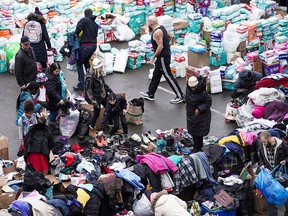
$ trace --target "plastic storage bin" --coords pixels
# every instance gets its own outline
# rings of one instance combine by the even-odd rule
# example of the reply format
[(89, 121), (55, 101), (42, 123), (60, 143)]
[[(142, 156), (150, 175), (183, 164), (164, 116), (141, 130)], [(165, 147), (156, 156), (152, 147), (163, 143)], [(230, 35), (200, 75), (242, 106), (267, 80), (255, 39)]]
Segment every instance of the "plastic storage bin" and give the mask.
[(208, 212), (218, 216), (235, 216), (236, 214), (236, 210), (230, 210), (232, 211), (224, 210), (220, 210), (212, 211), (204, 206), (205, 205), (201, 205), (202, 211), (202, 215), (208, 213)]

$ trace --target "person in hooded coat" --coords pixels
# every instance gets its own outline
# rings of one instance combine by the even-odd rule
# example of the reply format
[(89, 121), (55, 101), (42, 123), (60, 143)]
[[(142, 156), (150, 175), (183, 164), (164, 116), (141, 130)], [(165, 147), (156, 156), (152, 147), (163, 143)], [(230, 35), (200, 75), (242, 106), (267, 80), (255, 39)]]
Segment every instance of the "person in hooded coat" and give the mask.
[(176, 196), (171, 194), (168, 194), (166, 190), (164, 190), (158, 193), (155, 192), (150, 195), (150, 199), (153, 211), (155, 216), (188, 216), (192, 215), (187, 211), (187, 204)]
[[(23, 35), (28, 36), (31, 41), (31, 44), (30, 44), (34, 51), (36, 58), (36, 62), (40, 62), (42, 66), (42, 70), (43, 72), (46, 70), (47, 66), (47, 52), (46, 45), (48, 49), (51, 49), (51, 45), (49, 37), (45, 23), (46, 23), (45, 19), (44, 18), (41, 14), (42, 14), (37, 6), (34, 13), (30, 13), (27, 17), (27, 21), (28, 20), (25, 24), (23, 30)], [(29, 22), (32, 22), (30, 21), (35, 21), (40, 24), (42, 33), (38, 36), (42, 38), (41, 39), (38, 43), (34, 43), (31, 37), (30, 33), (28, 32), (26, 27)]]
[(186, 110), (187, 128), (189, 133), (193, 136), (194, 144), (194, 152), (201, 151), (203, 145), (203, 137), (207, 135), (210, 130), (211, 116), (211, 112), (210, 108), (212, 104), (211, 98), (206, 89), (205, 81), (202, 76), (197, 77), (191, 76), (187, 82), (185, 100), (186, 106)]
[(234, 86), (234, 90), (232, 94), (232, 98), (236, 98), (240, 96), (242, 94), (247, 95), (253, 91), (255, 87), (256, 83), (256, 82), (260, 81), (263, 77), (260, 73), (253, 71), (245, 69), (239, 73), (239, 76)]

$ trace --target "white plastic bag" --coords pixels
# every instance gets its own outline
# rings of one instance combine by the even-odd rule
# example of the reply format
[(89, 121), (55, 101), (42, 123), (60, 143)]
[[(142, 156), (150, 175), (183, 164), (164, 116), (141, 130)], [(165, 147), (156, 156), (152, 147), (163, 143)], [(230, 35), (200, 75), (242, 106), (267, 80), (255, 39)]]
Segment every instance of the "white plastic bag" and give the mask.
[(114, 34), (115, 38), (119, 41), (129, 41), (135, 38), (135, 34), (132, 29), (127, 26), (128, 25), (122, 24), (118, 24), (114, 32)]
[(127, 66), (128, 56), (128, 49), (123, 49), (121, 50), (117, 53), (116, 53), (114, 66), (113, 71), (115, 72), (119, 72), (123, 73), (125, 72), (126, 64)]
[(153, 214), (152, 207), (151, 209), (151, 204), (149, 200), (146, 196), (145, 194), (140, 192), (136, 195), (136, 199), (133, 204), (133, 212), (135, 216), (152, 216)]
[(10, 63), (9, 67), (9, 71), (10, 73), (15, 75), (15, 54), (12, 59), (11, 59), (9, 63)]
[(172, 189), (173, 191), (174, 183), (169, 174), (167, 172), (162, 174), (161, 175), (161, 185), (163, 189)]
[(66, 136), (70, 138), (75, 132), (79, 121), (79, 116), (80, 114), (78, 110), (76, 108), (75, 110), (71, 109), (70, 108), (70, 113), (69, 115), (61, 116), (60, 119), (59, 123), (60, 131), (63, 136)]
[(219, 93), (223, 91), (222, 88), (222, 83), (220, 71), (218, 68), (217, 70), (211, 71), (210, 74), (210, 79), (211, 93)]

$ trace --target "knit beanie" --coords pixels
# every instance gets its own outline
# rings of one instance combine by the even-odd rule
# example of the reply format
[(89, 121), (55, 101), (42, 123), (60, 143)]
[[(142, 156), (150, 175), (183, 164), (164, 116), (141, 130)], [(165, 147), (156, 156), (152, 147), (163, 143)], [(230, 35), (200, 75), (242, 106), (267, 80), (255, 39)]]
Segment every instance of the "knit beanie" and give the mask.
[(40, 11), (38, 7), (35, 7), (35, 9), (34, 13), (39, 15), (42, 16), (43, 16), (42, 12)]

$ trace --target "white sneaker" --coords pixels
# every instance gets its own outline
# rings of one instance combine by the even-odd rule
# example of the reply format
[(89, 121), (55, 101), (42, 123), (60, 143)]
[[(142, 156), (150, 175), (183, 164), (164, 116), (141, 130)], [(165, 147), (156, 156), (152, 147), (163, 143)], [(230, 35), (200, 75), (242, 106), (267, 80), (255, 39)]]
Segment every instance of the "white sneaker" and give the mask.
[(142, 139), (145, 144), (148, 144), (150, 141), (148, 137), (146, 135), (142, 134)]
[(171, 104), (178, 104), (183, 102), (183, 98), (179, 98), (177, 97), (171, 100), (170, 101)]
[(147, 94), (149, 93), (144, 92), (140, 92), (140, 95), (145, 99), (152, 101), (156, 100), (155, 99), (153, 96), (149, 95)]

